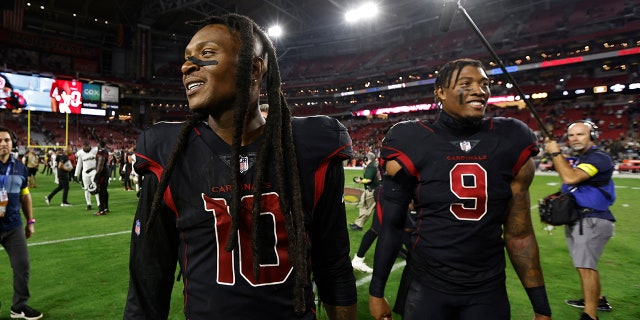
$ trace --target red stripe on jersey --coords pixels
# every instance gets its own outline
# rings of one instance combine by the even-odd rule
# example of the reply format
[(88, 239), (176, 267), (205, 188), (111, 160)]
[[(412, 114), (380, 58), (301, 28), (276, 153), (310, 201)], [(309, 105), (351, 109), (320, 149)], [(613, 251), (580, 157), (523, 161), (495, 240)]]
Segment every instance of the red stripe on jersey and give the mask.
[(533, 154), (537, 154), (538, 150), (538, 148), (536, 144), (531, 144), (521, 152), (517, 161), (513, 168), (512, 172), (515, 177), (517, 174), (531, 156)]
[(314, 183), (314, 194), (313, 205), (314, 209), (324, 189), (325, 178), (327, 169), (331, 159), (335, 156), (345, 159), (348, 157), (339, 153), (344, 150), (350, 146), (350, 143), (339, 148), (322, 161), (318, 167), (315, 172)]
[[(147, 170), (151, 172), (157, 177), (158, 181), (160, 181), (163, 172), (163, 168), (160, 164), (148, 157), (140, 153), (136, 153), (136, 158), (146, 160), (140, 164), (140, 165), (136, 167), (136, 170), (141, 171), (139, 168)], [(176, 216), (178, 216), (178, 212), (169, 187), (165, 191), (165, 192), (163, 197), (167, 206), (174, 212)]]
[(410, 157), (401, 151), (395, 148), (392, 148), (388, 146), (383, 146), (384, 149), (393, 151), (392, 153), (384, 157), (387, 161), (394, 160), (398, 161), (408, 172), (410, 175), (419, 179), (420, 174), (419, 172), (411, 160)]

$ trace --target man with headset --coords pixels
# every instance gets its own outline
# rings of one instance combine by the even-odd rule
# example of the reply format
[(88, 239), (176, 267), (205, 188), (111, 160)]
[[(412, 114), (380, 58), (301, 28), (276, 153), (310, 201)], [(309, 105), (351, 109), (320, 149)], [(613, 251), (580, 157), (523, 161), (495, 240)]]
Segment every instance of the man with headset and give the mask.
[(545, 148), (551, 159), (563, 183), (562, 192), (570, 192), (574, 195), (578, 207), (584, 214), (582, 218), (572, 225), (566, 225), (565, 234), (570, 254), (581, 280), (583, 299), (565, 301), (568, 305), (584, 309), (580, 320), (598, 319), (596, 315), (597, 311), (612, 311), (605, 297), (601, 295), (600, 277), (597, 269), (597, 265), (606, 244), (613, 234), (615, 218), (609, 208), (614, 202), (616, 197), (612, 175), (614, 168), (614, 162), (608, 154), (597, 147), (595, 142), (598, 137), (597, 127), (593, 122), (585, 120), (579, 120), (570, 123), (567, 127), (568, 142), (571, 148), (578, 158), (571, 167), (563, 157), (557, 142), (547, 138)]
[[(30, 264), (27, 241), (35, 232), (35, 221), (33, 213), (31, 196), (28, 185), (28, 169), (24, 164), (13, 156), (11, 152), (17, 143), (16, 135), (12, 130), (0, 125), (0, 243), (8, 255), (13, 274), (13, 295), (10, 314), (11, 319), (23, 319), (34, 320), (42, 318), (42, 313), (32, 308), (27, 304), (30, 297), (29, 283), (30, 275)], [(21, 210), (25, 220), (26, 226), (20, 215)], [(8, 274), (8, 270), (3, 267), (3, 274)]]

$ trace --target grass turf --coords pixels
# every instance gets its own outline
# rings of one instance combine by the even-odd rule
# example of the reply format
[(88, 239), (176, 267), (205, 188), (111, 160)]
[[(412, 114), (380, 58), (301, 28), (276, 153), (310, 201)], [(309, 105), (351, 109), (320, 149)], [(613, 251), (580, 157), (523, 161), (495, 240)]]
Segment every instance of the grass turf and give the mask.
[[(38, 187), (31, 190), (37, 222), (35, 235), (29, 240), (31, 263), (31, 299), (29, 304), (45, 314), (45, 319), (121, 319), (128, 286), (128, 259), (130, 231), (137, 201), (135, 192), (126, 192), (119, 181), (112, 181), (110, 188), (110, 215), (94, 216), (97, 206), (93, 197), (93, 211), (85, 210), (84, 194), (79, 185), (73, 183), (68, 197), (73, 207), (60, 207), (61, 194), (56, 195), (48, 207), (43, 198), (55, 187), (52, 176), (38, 175)], [(615, 235), (607, 245), (599, 267), (603, 291), (614, 308), (611, 313), (600, 312), (599, 319), (640, 319), (640, 310), (636, 306), (640, 296), (640, 271), (637, 267), (640, 250), (633, 214), (640, 208), (640, 178), (615, 178), (618, 198), (612, 209), (618, 220)], [(531, 188), (532, 210), (549, 297), (555, 319), (577, 319), (580, 310), (565, 305), (563, 300), (581, 297), (579, 278), (569, 258), (562, 228), (556, 228), (550, 235), (544, 230), (537, 217), (536, 200), (559, 189), (558, 178), (552, 175), (537, 175)], [(530, 304), (511, 266), (507, 264), (507, 283), (512, 309), (512, 319), (530, 319), (532, 315)], [(0, 300), (2, 304), (0, 319), (8, 319), (12, 296), (12, 276), (6, 254), (0, 254), (0, 264), (5, 271), (0, 274)], [(355, 271), (358, 282), (358, 319), (370, 319), (368, 312), (368, 275)], [(174, 290), (169, 319), (183, 319), (181, 283), (177, 283)], [(388, 300), (393, 303), (401, 268), (392, 273), (386, 292)], [(363, 233), (350, 231), (352, 257), (358, 247)], [(353, 175), (362, 175), (360, 170), (346, 170), (346, 186), (358, 188), (352, 181)], [(354, 204), (347, 204), (347, 222), (352, 222), (358, 214)], [(376, 244), (366, 254), (366, 261), (371, 265)], [(325, 313), (320, 311), (319, 319), (326, 318)]]

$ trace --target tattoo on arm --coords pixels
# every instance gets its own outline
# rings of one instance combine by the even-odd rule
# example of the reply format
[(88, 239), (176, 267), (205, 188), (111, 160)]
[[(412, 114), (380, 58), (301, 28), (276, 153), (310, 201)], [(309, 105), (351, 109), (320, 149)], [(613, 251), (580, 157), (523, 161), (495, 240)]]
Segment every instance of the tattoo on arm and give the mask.
[(504, 228), (504, 237), (508, 254), (514, 268), (525, 288), (534, 287), (544, 285), (543, 277), (539, 259), (539, 251), (532, 224), (531, 216), (529, 188), (534, 176), (535, 168), (531, 158), (523, 167), (511, 183), (512, 193), (512, 198), (509, 204), (507, 219)]

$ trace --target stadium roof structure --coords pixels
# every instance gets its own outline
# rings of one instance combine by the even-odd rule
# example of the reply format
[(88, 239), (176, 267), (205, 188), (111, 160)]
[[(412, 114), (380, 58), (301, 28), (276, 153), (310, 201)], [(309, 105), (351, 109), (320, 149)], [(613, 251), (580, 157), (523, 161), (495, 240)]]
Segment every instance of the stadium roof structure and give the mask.
[[(286, 35), (276, 41), (281, 55), (319, 55), (334, 54), (338, 51), (360, 51), (402, 42), (404, 37), (414, 37), (417, 29), (428, 34), (438, 32), (438, 22), (443, 6), (443, 0), (375, 0), (380, 7), (380, 16), (372, 22), (353, 24), (346, 23), (344, 15), (351, 5), (357, 5), (359, 1), (329, 0), (141, 0), (137, 1), (125, 0), (99, 1), (74, 0), (58, 1), (49, 0), (39, 3), (21, 0), (30, 5), (26, 7), (24, 19), (24, 30), (46, 34), (53, 34), (97, 45), (116, 44), (119, 33), (133, 33), (136, 28), (146, 28), (150, 31), (154, 48), (160, 50), (164, 47), (185, 43), (194, 31), (193, 26), (184, 25), (186, 21), (200, 20), (208, 16), (233, 12), (249, 16), (265, 29), (276, 23), (281, 25)], [(548, 6), (552, 0), (461, 0), (464, 7), (480, 20), (498, 20), (535, 7)], [(453, 23), (464, 23), (460, 16)]]

